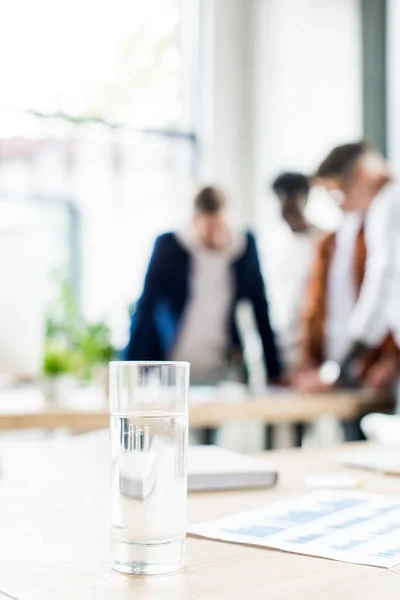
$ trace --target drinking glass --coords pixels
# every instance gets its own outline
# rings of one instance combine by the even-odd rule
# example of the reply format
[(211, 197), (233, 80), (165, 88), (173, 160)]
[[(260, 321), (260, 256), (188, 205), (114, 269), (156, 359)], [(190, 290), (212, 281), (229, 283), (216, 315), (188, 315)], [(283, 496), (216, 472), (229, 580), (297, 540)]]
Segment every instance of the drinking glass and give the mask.
[(157, 574), (171, 572), (183, 567), (186, 524), (188, 410), (189, 363), (179, 362), (136, 362), (116, 361), (110, 363), (110, 405), (112, 514), (111, 537), (111, 558), (113, 568), (124, 573), (143, 574)]

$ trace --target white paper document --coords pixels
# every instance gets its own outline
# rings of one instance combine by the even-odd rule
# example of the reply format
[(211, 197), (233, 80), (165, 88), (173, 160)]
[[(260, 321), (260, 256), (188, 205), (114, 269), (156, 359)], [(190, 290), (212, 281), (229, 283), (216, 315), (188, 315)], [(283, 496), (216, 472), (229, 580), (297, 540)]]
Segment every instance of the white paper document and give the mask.
[(229, 516), (221, 519), (195, 525), (188, 528), (188, 534), (224, 541), (273, 548), (290, 552), (332, 559), (347, 562), (390, 568), (400, 563), (400, 496), (379, 495), (357, 492), (325, 491), (316, 492), (254, 510)]
[(339, 456), (339, 462), (342, 464), (353, 467), (366, 469), (394, 475), (400, 475), (400, 452), (397, 450), (392, 450), (388, 452), (387, 450), (374, 450), (376, 451), (354, 452), (345, 453)]

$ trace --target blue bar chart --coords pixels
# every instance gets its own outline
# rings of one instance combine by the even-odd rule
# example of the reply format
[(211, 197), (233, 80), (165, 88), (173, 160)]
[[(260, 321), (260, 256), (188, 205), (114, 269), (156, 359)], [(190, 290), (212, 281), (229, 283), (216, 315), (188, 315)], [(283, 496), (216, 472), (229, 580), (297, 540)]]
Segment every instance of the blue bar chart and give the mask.
[(269, 549), (277, 549), (295, 553), (322, 557), (347, 562), (390, 568), (400, 563), (400, 497), (351, 492), (326, 491), (313, 493), (258, 509), (190, 527), (188, 533), (218, 540), (262, 546)]

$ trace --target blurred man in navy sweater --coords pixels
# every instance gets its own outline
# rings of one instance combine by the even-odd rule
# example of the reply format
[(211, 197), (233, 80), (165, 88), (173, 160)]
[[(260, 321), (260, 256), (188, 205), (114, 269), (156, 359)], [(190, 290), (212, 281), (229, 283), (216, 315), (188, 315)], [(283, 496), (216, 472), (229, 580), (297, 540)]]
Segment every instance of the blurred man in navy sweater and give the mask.
[(191, 362), (191, 381), (195, 384), (211, 384), (225, 378), (232, 367), (240, 369), (242, 365), (242, 347), (236, 320), (236, 308), (239, 301), (246, 300), (251, 303), (262, 344), (267, 375), (270, 382), (279, 382), (282, 374), (280, 360), (269, 318), (268, 305), (254, 237), (251, 233), (244, 233), (234, 230), (229, 223), (226, 198), (221, 191), (213, 187), (205, 187), (196, 195), (193, 221), (185, 230), (161, 235), (156, 241), (146, 276), (142, 295), (132, 318), (129, 342), (124, 354), (127, 360), (183, 360)]

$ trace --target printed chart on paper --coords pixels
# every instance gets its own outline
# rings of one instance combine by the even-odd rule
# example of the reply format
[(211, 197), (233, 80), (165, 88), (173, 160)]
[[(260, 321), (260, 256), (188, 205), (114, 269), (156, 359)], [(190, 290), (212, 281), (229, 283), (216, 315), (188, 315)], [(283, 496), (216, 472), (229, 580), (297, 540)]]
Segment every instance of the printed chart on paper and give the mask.
[(188, 534), (229, 542), (262, 546), (302, 554), (332, 559), (347, 562), (390, 568), (400, 563), (400, 497), (374, 494), (325, 491), (314, 493), (284, 501), (258, 509), (195, 525), (188, 528)]

